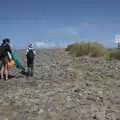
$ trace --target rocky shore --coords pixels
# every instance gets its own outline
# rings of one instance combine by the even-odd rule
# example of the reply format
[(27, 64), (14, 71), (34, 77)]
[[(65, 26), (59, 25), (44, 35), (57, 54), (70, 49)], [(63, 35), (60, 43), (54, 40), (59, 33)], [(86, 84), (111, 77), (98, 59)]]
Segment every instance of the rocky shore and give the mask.
[[(48, 49), (37, 50), (37, 56), (35, 62), (35, 69), (34, 78), (28, 78), (20, 74), (18, 70), (13, 70), (9, 72), (14, 76), (7, 81), (0, 81), (0, 120), (115, 120), (117, 114), (118, 116), (120, 109), (120, 62), (116, 61), (110, 61), (99, 59), (87, 57), (88, 56), (82, 57), (78, 57), (76, 58), (70, 55), (62, 49), (54, 49), (46, 50)], [(23, 52), (18, 52), (22, 59)], [(24, 60), (25, 63), (25, 57)]]

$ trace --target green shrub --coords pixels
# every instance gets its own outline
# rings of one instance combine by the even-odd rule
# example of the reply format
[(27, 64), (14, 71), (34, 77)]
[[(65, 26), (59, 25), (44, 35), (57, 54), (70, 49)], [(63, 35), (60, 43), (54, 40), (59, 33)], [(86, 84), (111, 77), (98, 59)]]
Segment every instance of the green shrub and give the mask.
[(120, 49), (113, 49), (109, 51), (105, 54), (105, 58), (106, 58), (110, 60), (117, 59), (115, 60), (120, 60)]
[(90, 42), (89, 45), (89, 56), (94, 57), (99, 57), (104, 56), (104, 55), (106, 51), (103, 45), (99, 43), (95, 42)]
[(74, 44), (70, 45), (67, 47), (67, 51), (70, 51), (73, 55), (77, 56), (81, 56), (88, 55), (92, 57), (99, 57), (104, 55), (105, 49), (103, 45), (96, 42), (87, 42), (81, 41), (83, 42), (78, 42)]
[(77, 56), (81, 56), (89, 54), (88, 53), (88, 47), (87, 49), (88, 45), (87, 47), (84, 42), (80, 42), (82, 43), (75, 43), (72, 47), (70, 51), (71, 53)]
[(69, 44), (65, 50), (67, 51), (70, 51), (71, 49), (74, 45), (75, 44), (70, 44), (70, 46)]

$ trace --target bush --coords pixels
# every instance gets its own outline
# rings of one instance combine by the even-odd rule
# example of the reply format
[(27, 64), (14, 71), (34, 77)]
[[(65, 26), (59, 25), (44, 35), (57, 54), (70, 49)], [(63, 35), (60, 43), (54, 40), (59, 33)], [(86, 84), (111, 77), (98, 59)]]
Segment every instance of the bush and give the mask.
[(70, 52), (76, 56), (81, 56), (89, 54), (88, 53), (88, 48), (87, 47), (89, 46), (85, 46), (85, 43), (83, 42), (79, 43), (76, 43), (71, 47)]
[(70, 46), (69, 44), (65, 50), (67, 51), (70, 51), (71, 49), (74, 45), (75, 44), (70, 44)]
[(103, 45), (96, 42), (82, 42), (84, 41), (80, 42), (70, 45), (66, 48), (68, 52), (69, 50), (73, 55), (77, 56), (81, 56), (88, 55), (92, 57), (99, 57), (104, 55), (105, 49)]
[(110, 60), (117, 59), (115, 60), (120, 60), (120, 49), (111, 49), (113, 50), (109, 50), (105, 55), (106, 58)]

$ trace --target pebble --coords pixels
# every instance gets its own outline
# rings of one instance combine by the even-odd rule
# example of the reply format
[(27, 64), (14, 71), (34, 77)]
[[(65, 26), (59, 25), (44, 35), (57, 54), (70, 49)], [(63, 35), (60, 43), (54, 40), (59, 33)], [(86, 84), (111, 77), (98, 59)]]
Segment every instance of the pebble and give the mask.
[(43, 108), (42, 110), (41, 108), (38, 113), (40, 114), (44, 112)]

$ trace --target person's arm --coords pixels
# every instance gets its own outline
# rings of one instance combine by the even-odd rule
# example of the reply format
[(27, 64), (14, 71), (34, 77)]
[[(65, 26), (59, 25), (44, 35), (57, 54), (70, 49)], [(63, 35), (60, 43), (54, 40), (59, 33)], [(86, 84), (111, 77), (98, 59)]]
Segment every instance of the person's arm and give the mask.
[(34, 48), (33, 51), (34, 55), (36, 55), (36, 52)]
[(7, 50), (12, 56), (12, 50), (10, 46), (10, 45), (7, 44)]
[(27, 55), (28, 51), (29, 51), (27, 47), (25, 55)]
[(6, 47), (8, 54), (7, 52), (8, 55), (10, 60), (13, 59), (14, 59), (12, 52), (12, 50), (9, 44), (7, 44)]

